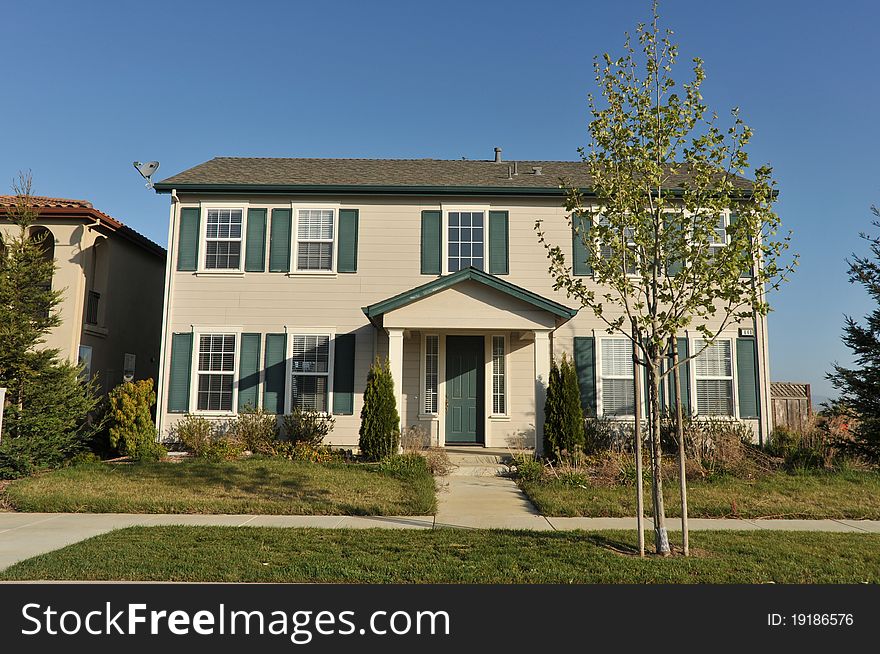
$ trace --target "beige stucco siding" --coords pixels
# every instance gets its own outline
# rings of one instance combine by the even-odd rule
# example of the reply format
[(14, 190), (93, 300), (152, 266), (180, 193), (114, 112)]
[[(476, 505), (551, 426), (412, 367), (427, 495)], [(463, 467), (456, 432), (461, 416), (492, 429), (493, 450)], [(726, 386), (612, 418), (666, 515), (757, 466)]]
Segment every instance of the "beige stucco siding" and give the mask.
[[(40, 218), (34, 225), (34, 229), (44, 228), (49, 230), (53, 243), (56, 268), (52, 281), (52, 289), (62, 293), (57, 308), (61, 323), (46, 336), (45, 347), (58, 350), (62, 359), (77, 363), (81, 345), (92, 348), (91, 370), (98, 378), (99, 391), (106, 392), (122, 381), (125, 352), (136, 356), (135, 379), (158, 378), (158, 364), (161, 333), (162, 298), (164, 283), (164, 258), (151, 250), (147, 250), (101, 225), (87, 223), (84, 219)], [(98, 321), (97, 325), (87, 325), (85, 319), (88, 291), (100, 292)], [(0, 229), (7, 235), (18, 229), (4, 220), (0, 224)]]

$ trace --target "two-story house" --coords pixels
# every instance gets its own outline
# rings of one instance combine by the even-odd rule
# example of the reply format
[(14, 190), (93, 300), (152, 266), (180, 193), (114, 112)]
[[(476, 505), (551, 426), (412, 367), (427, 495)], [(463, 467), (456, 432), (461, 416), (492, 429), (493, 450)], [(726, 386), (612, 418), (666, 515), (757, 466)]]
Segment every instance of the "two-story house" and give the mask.
[[(534, 232), (535, 219), (544, 219), (548, 239), (564, 246), (569, 257), (582, 245), (565, 221), (560, 177), (590, 190), (582, 163), (542, 161), (509, 163), (496, 154), (495, 161), (215, 158), (156, 184), (157, 192), (172, 194), (158, 426), (165, 435), (186, 412), (226, 419), (250, 404), (281, 415), (295, 406), (331, 413), (337, 421), (329, 443), (356, 447), (362, 398), (369, 365), (376, 357), (389, 358), (403, 426), (421, 425), (439, 446), (469, 443), (501, 448), (510, 443), (541, 444), (545, 391), (552, 358), (568, 352), (576, 361), (584, 407), (589, 415), (624, 417), (633, 413), (631, 351), (626, 339), (609, 334), (591, 311), (580, 311), (552, 286), (546, 256)], [(731, 328), (683, 372), (685, 408), (693, 414), (731, 417), (748, 421), (758, 434), (768, 434), (769, 386), (766, 325), (761, 319)], [(685, 351), (697, 352), (697, 333), (682, 333), (680, 342)], [(574, 271), (590, 282), (590, 272), (576, 255)]]
[[(29, 200), (38, 217), (30, 230), (32, 236), (42, 235), (40, 239), (46, 257), (54, 259), (56, 266), (51, 288), (63, 292), (57, 309), (62, 323), (48, 334), (44, 346), (59, 350), (60, 358), (84, 365), (84, 374), (97, 379), (99, 389), (105, 393), (125, 379), (158, 378), (162, 303), (165, 266), (165, 249), (108, 215), (94, 208), (89, 201), (33, 196)], [(0, 235), (13, 233), (19, 228), (9, 220), (9, 214), (15, 204), (16, 196), (0, 196)]]

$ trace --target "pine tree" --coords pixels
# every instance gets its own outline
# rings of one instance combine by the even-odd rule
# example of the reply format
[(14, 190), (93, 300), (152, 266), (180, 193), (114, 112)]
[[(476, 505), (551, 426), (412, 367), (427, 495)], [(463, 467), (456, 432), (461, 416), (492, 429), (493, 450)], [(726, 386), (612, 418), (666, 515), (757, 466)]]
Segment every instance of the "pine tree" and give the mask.
[(361, 415), (361, 424), (359, 434), (359, 447), (363, 456), (372, 461), (377, 461), (398, 452), (400, 438), (400, 419), (396, 404), (393, 379), (388, 361), (380, 363), (378, 359), (372, 365), (368, 375)]
[[(836, 405), (844, 409), (858, 420), (853, 435), (856, 441), (851, 445), (856, 451), (875, 460), (880, 460), (880, 237), (863, 233), (859, 235), (870, 244), (870, 256), (853, 256), (849, 262), (849, 282), (862, 285), (877, 306), (865, 319), (862, 325), (849, 315), (845, 317), (843, 341), (853, 353), (857, 367), (849, 368), (835, 364), (833, 373), (829, 373), (827, 377), (841, 394)], [(880, 210), (876, 207), (871, 207), (873, 214), (880, 219)], [(880, 228), (880, 220), (873, 220), (871, 225)]]
[(558, 459), (563, 452), (570, 454), (583, 450), (585, 444), (584, 419), (580, 397), (580, 392), (575, 367), (564, 353), (558, 366), (555, 360), (552, 362), (545, 406), (544, 439), (544, 451), (546, 455)]
[(26, 473), (33, 469), (58, 466), (84, 446), (89, 414), (97, 404), (94, 383), (80, 381), (78, 367), (60, 360), (58, 350), (42, 347), (49, 331), (62, 323), (57, 308), (62, 292), (50, 288), (55, 262), (46, 257), (44, 240), (49, 235), (32, 235), (32, 227), (37, 216), (31, 194), (30, 175), (21, 175), (14, 185), (15, 203), (8, 211), (8, 217), (18, 229), (2, 236), (0, 246), (0, 386), (8, 388), (0, 452), (0, 476), (13, 476)]

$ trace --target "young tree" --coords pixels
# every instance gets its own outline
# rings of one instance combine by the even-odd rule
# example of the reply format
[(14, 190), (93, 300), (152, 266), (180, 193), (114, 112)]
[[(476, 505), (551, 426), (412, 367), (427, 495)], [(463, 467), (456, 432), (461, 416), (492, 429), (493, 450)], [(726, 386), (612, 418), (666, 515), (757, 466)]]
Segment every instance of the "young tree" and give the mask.
[(361, 424), (359, 432), (359, 450), (369, 460), (377, 461), (398, 451), (400, 439), (400, 419), (396, 404), (393, 379), (388, 361), (380, 363), (377, 359), (371, 366), (368, 376), (361, 415)]
[(56, 263), (45, 255), (46, 234), (32, 234), (32, 227), (37, 216), (31, 191), (30, 174), (21, 174), (13, 186), (15, 204), (6, 212), (16, 229), (2, 237), (0, 252), (0, 385), (6, 387), (8, 405), (4, 417), (1, 459), (6, 457), (17, 462), (6, 466), (24, 473), (35, 467), (53, 467), (82, 447), (87, 416), (96, 407), (95, 385), (79, 381), (79, 368), (58, 359), (58, 351), (42, 347), (49, 331), (61, 323), (56, 307), (60, 301), (61, 292), (50, 287)]
[(583, 451), (585, 443), (584, 418), (580, 398), (580, 392), (576, 372), (571, 360), (564, 353), (559, 365), (555, 360), (552, 362), (545, 403), (544, 450), (551, 457), (558, 458), (563, 451), (573, 455), (578, 450)]
[[(746, 148), (753, 133), (733, 109), (731, 126), (724, 130), (703, 102), (700, 89), (705, 77), (702, 60), (693, 59), (693, 79), (678, 88), (672, 74), (679, 48), (670, 41), (671, 31), (659, 29), (658, 8), (654, 1), (651, 25), (637, 25), (638, 53), (627, 33), (623, 56), (613, 58), (607, 54), (594, 60), (595, 79), (601, 89), (602, 103), (589, 96), (591, 146), (578, 149), (592, 181), (588, 196), (565, 180), (567, 220), (584, 245), (586, 262), (592, 270), (592, 280), (575, 275), (561, 248), (548, 240), (541, 220), (536, 223), (539, 241), (546, 248), (555, 285), (604, 322), (608, 331), (631, 339), (638, 362), (646, 370), (647, 430), (652, 476), (652, 493), (656, 551), (669, 554), (662, 488), (660, 434), (662, 378), (701, 353), (730, 324), (769, 312), (765, 291), (779, 287), (797, 261), (781, 263), (790, 237), (776, 239), (781, 220), (772, 209), (776, 194), (769, 166), (752, 169), (753, 180), (744, 178), (749, 166)], [(670, 366), (669, 342), (687, 328), (697, 331), (705, 341), (704, 346)]]
[[(858, 256), (854, 254), (849, 262), (849, 282), (861, 284), (877, 306), (865, 319), (862, 325), (849, 315), (845, 317), (843, 341), (853, 353), (857, 367), (850, 369), (835, 363), (833, 372), (826, 376), (841, 394), (834, 406), (857, 418), (857, 422), (853, 434), (855, 441), (852, 446), (861, 454), (880, 461), (880, 238), (863, 233), (859, 237), (869, 242), (871, 256)], [(880, 209), (872, 207), (872, 211), (877, 219), (872, 222), (873, 226), (880, 228)]]

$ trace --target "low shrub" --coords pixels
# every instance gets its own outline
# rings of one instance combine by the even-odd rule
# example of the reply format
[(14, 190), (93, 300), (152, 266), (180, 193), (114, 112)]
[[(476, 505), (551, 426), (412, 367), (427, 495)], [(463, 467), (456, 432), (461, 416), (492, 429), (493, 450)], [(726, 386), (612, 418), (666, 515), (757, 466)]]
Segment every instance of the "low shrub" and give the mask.
[(273, 454), (277, 445), (278, 431), (277, 419), (275, 415), (267, 413), (261, 408), (255, 408), (248, 404), (228, 426), (227, 433), (242, 445), (244, 449), (254, 453), (268, 455)]
[(401, 448), (404, 452), (417, 452), (431, 447), (431, 438), (428, 431), (418, 425), (412, 425), (403, 431), (400, 442)]
[(634, 451), (633, 440), (633, 433), (634, 423), (630, 421), (610, 419), (606, 417), (586, 418), (585, 425), (585, 445), (584, 450), (588, 455), (608, 451), (621, 453)]
[(452, 470), (453, 466), (447, 453), (444, 448), (428, 448), (420, 451), (419, 453), (425, 460), (429, 470), (433, 476), (444, 476), (449, 474)]
[(213, 439), (215, 431), (215, 424), (202, 416), (188, 414), (176, 423), (171, 433), (172, 438), (178, 441), (188, 452), (197, 457), (202, 455)]
[(283, 431), (287, 439), (294, 443), (302, 443), (315, 447), (320, 446), (327, 435), (334, 429), (335, 419), (318, 412), (294, 408), (292, 412), (282, 418)]
[(157, 440), (157, 433), (152, 419), (151, 408), (155, 405), (156, 399), (152, 378), (133, 382), (127, 381), (115, 387), (108, 395), (109, 444), (123, 455), (136, 460), (158, 460), (167, 453), (165, 449)]
[(322, 464), (345, 461), (347, 457), (343, 451), (339, 450), (335, 450), (326, 445), (314, 445), (304, 442), (282, 441), (277, 441), (274, 448), (273, 456), (281, 457), (293, 461), (299, 461)]
[(172, 433), (173, 437), (180, 442), (182, 446), (194, 456), (214, 461), (235, 459), (241, 456), (245, 449), (244, 443), (233, 433), (229, 431), (227, 424), (208, 420), (202, 416), (188, 414), (175, 425)]
[(234, 437), (223, 434), (217, 434), (207, 445), (202, 451), (200, 456), (204, 459), (210, 461), (234, 460), (240, 458), (245, 450), (245, 445)]
[(527, 481), (538, 481), (543, 477), (544, 471), (544, 466), (542, 462), (536, 458), (533, 454), (525, 452), (517, 452), (512, 455), (512, 460), (511, 467), (518, 478)]

